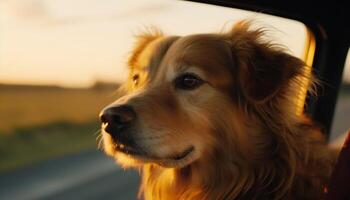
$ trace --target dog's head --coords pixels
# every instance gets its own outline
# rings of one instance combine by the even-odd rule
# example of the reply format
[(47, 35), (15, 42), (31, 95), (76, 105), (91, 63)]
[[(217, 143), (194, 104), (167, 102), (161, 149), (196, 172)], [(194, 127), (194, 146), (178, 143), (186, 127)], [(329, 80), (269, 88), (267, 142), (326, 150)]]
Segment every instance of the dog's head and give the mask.
[[(285, 53), (279, 48), (265, 41), (261, 37), (264, 31), (258, 30), (250, 30), (249, 23), (240, 22), (230, 32), (218, 34), (199, 34), (180, 37), (176, 36), (165, 36), (159, 33), (155, 34), (146, 34), (140, 37), (138, 42), (128, 63), (130, 72), (128, 82), (123, 86), (126, 91), (125, 95), (105, 108), (101, 113), (104, 147), (106, 153), (116, 158), (123, 166), (136, 166), (146, 163), (152, 163), (167, 167), (183, 167), (211, 156), (222, 156), (231, 160), (244, 160), (249, 162), (264, 156), (264, 151), (274, 143), (271, 135), (264, 133), (262, 127), (271, 125), (265, 115), (275, 114), (281, 116), (294, 111), (287, 105), (281, 105), (285, 100), (291, 84), (295, 83), (296, 77), (303, 74), (303, 64), (300, 60)], [(288, 112), (282, 112), (279, 106), (288, 107)], [(266, 109), (276, 113), (265, 113)]]

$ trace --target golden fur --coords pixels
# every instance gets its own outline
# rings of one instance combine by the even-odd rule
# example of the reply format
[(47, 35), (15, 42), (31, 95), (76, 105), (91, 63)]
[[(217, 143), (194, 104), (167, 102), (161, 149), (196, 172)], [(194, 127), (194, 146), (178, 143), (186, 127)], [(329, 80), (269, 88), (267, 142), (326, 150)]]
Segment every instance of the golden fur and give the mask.
[[(161, 200), (197, 199), (201, 200), (230, 199), (322, 199), (324, 186), (327, 182), (335, 160), (335, 154), (327, 148), (325, 140), (320, 131), (307, 117), (298, 115), (296, 111), (296, 103), (300, 87), (311, 87), (315, 79), (304, 70), (305, 64), (300, 60), (284, 52), (283, 49), (263, 39), (264, 31), (260, 29), (252, 29), (249, 22), (243, 21), (234, 26), (231, 31), (224, 33), (191, 35), (182, 37), (174, 36), (165, 36), (161, 33), (146, 33), (138, 37), (138, 42), (128, 63), (130, 72), (129, 81), (122, 87), (127, 94), (108, 107), (125, 104), (131, 105), (137, 114), (137, 119), (128, 132), (144, 155), (128, 155), (116, 150), (113, 138), (103, 130), (104, 148), (107, 154), (115, 157), (122, 166), (142, 168), (142, 185), (139, 193), (146, 200)], [(174, 81), (179, 75), (189, 72), (195, 74), (205, 81), (201, 86), (193, 90), (181, 90), (174, 87)], [(174, 156), (182, 153), (190, 147), (189, 154), (178, 160)], [(309, 79), (310, 86), (301, 85), (300, 77)]]

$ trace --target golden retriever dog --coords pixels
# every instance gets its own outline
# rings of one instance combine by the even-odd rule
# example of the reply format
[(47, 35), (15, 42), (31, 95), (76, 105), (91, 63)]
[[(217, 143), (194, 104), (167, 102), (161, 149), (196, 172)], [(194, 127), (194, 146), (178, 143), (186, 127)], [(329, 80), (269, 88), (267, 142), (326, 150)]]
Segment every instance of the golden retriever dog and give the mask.
[[(324, 187), (327, 183), (335, 161), (335, 153), (326, 147), (326, 142), (320, 130), (306, 117), (298, 113), (296, 107), (301, 88), (311, 87), (315, 81), (312, 75), (308, 74), (304, 64), (301, 60), (286, 53), (280, 46), (266, 40), (266, 32), (262, 29), (251, 27), (251, 22), (241, 20), (230, 31), (214, 34), (200, 34), (184, 36), (165, 36), (158, 30), (138, 36), (137, 44), (128, 62), (130, 72), (128, 82), (122, 87), (126, 94), (100, 112), (104, 151), (124, 167), (139, 167), (142, 174), (142, 184), (140, 190), (140, 197), (146, 200), (187, 200), (278, 199), (322, 199)], [(308, 79), (309, 86), (303, 85), (301, 79)]]

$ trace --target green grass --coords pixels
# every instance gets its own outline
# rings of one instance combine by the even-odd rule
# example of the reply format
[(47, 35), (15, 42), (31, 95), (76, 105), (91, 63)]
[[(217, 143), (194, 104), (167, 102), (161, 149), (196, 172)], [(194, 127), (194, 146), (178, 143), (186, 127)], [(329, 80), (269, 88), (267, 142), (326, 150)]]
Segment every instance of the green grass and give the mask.
[(43, 125), (24, 128), (19, 128), (15, 129), (9, 134), (0, 134), (0, 172), (2, 172), (39, 161), (57, 156), (71, 153), (91, 148), (97, 148), (96, 141), (96, 132), (99, 128), (99, 123), (95, 121), (83, 123), (72, 123), (61, 121)]

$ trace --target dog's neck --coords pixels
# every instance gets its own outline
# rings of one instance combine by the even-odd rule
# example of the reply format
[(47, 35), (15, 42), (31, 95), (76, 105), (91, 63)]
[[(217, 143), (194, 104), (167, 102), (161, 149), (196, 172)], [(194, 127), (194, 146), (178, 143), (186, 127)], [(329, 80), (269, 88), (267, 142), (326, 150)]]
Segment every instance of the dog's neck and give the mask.
[[(222, 195), (221, 193), (225, 187), (232, 184), (236, 177), (232, 177), (233, 173), (227, 171), (231, 170), (228, 166), (223, 169), (218, 170), (216, 166), (212, 166), (213, 164), (200, 161), (196, 161), (190, 165), (180, 169), (166, 168), (154, 165), (147, 165), (143, 167), (143, 192), (146, 200), (150, 199), (154, 200), (161, 199), (173, 200), (184, 199), (213, 199), (209, 197), (218, 197)], [(226, 172), (222, 171), (226, 169)], [(206, 166), (204, 170), (204, 166)]]
[(250, 191), (253, 191), (253, 184), (257, 184), (253, 171), (254, 169), (243, 168), (233, 163), (225, 161), (222, 159), (218, 159), (214, 161), (197, 161), (189, 166), (179, 169), (168, 168), (152, 165), (146, 165), (143, 169), (143, 192), (146, 200), (152, 199), (153, 200), (161, 199), (174, 200), (182, 199), (186, 200), (209, 199), (233, 199), (247, 197), (247, 195), (243, 197), (241, 191), (248, 192), (243, 190), (248, 187)]
[[(304, 145), (305, 152), (284, 152), (288, 149), (279, 149), (278, 153), (273, 156), (264, 160), (259, 160), (254, 163), (248, 163), (231, 159), (233, 155), (226, 155), (219, 151), (208, 157), (214, 160), (200, 159), (190, 165), (180, 169), (170, 168), (166, 168), (156, 165), (148, 164), (143, 167), (143, 176), (142, 191), (146, 200), (168, 199), (166, 200), (179, 199), (252, 199), (257, 198), (274, 199), (281, 198), (288, 199), (299, 198), (292, 195), (294, 190), (304, 190), (308, 188), (317, 188), (311, 184), (319, 184), (318, 188), (322, 189), (322, 184), (326, 182), (330, 171), (329, 167), (325, 167), (324, 170), (320, 170), (323, 174), (305, 174), (307, 165), (311, 168), (316, 166), (320, 168), (324, 167), (324, 163), (330, 161), (320, 160), (320, 157), (326, 158), (325, 153), (324, 145), (318, 144), (308, 144), (308, 139), (306, 139), (304, 144), (295, 144), (298, 145)], [(295, 188), (295, 182), (308, 182), (311, 185), (305, 185), (305, 188)], [(319, 151), (314, 153), (308, 151), (309, 145), (315, 145)], [(310, 133), (310, 137), (313, 137), (309, 130), (303, 130), (304, 134)], [(311, 177), (323, 177), (324, 180), (316, 180)], [(320, 190), (317, 194), (323, 194)], [(284, 192), (279, 188), (284, 188)], [(275, 196), (281, 194), (285, 196)]]

